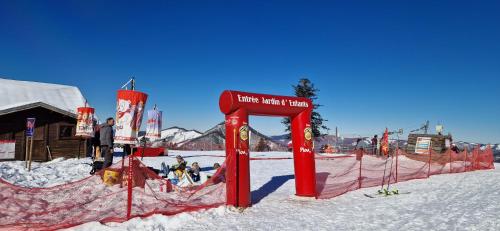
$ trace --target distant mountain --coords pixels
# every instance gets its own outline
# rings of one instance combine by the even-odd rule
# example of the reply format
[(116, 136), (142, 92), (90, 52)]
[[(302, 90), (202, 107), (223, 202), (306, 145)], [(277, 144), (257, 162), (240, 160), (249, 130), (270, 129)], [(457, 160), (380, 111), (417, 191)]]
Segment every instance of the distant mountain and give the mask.
[[(223, 150), (225, 147), (225, 124), (222, 122), (202, 133), (196, 130), (190, 130), (175, 126), (161, 131), (161, 140), (178, 148), (188, 150)], [(251, 151), (255, 151), (256, 146), (261, 138), (269, 145), (271, 151), (285, 151), (290, 140), (287, 139), (287, 135), (267, 136), (250, 127), (250, 141)], [(356, 144), (358, 139), (361, 139), (362, 145), (368, 147), (371, 143), (371, 137), (336, 137), (333, 135), (327, 135), (315, 139), (315, 149), (318, 150), (322, 146), (327, 144), (340, 146), (345, 149), (352, 149)], [(466, 149), (471, 150), (479, 145), (481, 149), (485, 149), (487, 145), (463, 141), (453, 143), (461, 149)], [(493, 144), (491, 147), (500, 162), (500, 144)], [(401, 139), (398, 146), (403, 147), (407, 144), (406, 140)], [(390, 143), (395, 143), (397, 140), (390, 139)]]
[[(179, 145), (180, 148), (188, 150), (223, 150), (225, 145), (225, 126), (224, 122), (218, 124), (212, 128), (208, 130), (200, 136), (187, 141)], [(270, 151), (283, 151), (287, 149), (285, 145), (279, 142), (275, 141), (269, 137), (264, 135), (261, 133), (250, 127), (250, 150), (255, 151), (257, 144), (262, 137), (269, 147)]]
[(183, 128), (177, 127), (172, 127), (161, 131), (161, 139), (167, 143), (175, 144), (178, 145), (188, 140), (190, 140), (198, 137), (202, 135), (202, 133), (198, 131), (194, 130), (188, 130)]

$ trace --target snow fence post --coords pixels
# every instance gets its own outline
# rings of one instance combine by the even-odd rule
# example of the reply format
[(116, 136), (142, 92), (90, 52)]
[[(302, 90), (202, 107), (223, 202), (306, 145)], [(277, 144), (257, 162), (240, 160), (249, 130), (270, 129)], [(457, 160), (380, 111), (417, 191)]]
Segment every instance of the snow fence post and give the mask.
[(359, 169), (358, 186), (360, 190), (362, 187), (362, 162), (364, 151), (362, 148), (361, 150), (357, 150), (356, 157), (359, 162)]
[(467, 172), (467, 163), (466, 165), (467, 159), (467, 151), (468, 153), (467, 147), (465, 147), (464, 152), (464, 172)]
[(427, 177), (430, 177), (431, 165), (432, 150), (432, 148), (430, 148), (429, 152), (428, 167), (428, 173)]
[(449, 167), (450, 165), (449, 170), (450, 175), (452, 172), (452, 154), (451, 149), (448, 149), (449, 155)]
[[(128, 221), (131, 217), (132, 199), (132, 180), (133, 170), (132, 166), (133, 160), (133, 156), (131, 153), (129, 156), (129, 162), (127, 178), (128, 193), (127, 196), (127, 219)], [(132, 149), (132, 154), (133, 152), (133, 147)]]
[(399, 164), (398, 159), (399, 153), (398, 155), (399, 151), (399, 135), (398, 137), (398, 141), (396, 145), (396, 167), (395, 172), (396, 170), (395, 175), (395, 182), (398, 183), (398, 166)]

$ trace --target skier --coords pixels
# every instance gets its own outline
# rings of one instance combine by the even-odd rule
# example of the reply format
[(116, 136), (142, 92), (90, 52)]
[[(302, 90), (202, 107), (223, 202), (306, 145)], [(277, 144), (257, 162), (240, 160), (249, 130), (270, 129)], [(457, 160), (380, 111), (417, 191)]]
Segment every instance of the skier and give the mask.
[(113, 127), (115, 123), (114, 119), (111, 117), (106, 120), (106, 123), (101, 124), (100, 127), (100, 142), (101, 156), (104, 156), (104, 162), (103, 167), (106, 168), (112, 165), (113, 159), (113, 150), (114, 140)]

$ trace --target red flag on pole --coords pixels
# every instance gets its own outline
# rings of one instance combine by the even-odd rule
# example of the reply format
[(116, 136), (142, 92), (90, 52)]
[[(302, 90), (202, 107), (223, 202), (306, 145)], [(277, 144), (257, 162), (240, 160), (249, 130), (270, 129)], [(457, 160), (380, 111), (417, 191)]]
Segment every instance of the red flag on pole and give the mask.
[(383, 136), (381, 144), (381, 150), (383, 154), (387, 156), (389, 153), (389, 143), (388, 130), (386, 127), (386, 129)]

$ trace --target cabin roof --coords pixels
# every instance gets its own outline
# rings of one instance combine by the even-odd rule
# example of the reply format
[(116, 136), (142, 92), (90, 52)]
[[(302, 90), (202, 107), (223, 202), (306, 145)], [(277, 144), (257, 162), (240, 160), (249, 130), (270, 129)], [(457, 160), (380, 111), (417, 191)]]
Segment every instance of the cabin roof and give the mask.
[(2, 97), (0, 97), (0, 115), (3, 115), (29, 109), (37, 107), (42, 107), (68, 116), (75, 117), (77, 108), (85, 106), (85, 98), (77, 87), (64, 85), (27, 81), (23, 81), (0, 78), (0, 90)]

